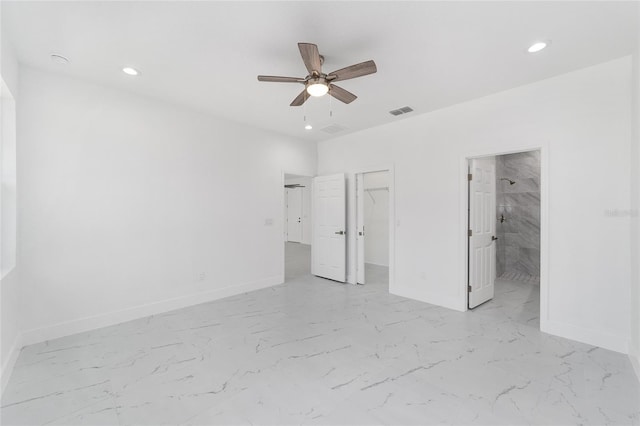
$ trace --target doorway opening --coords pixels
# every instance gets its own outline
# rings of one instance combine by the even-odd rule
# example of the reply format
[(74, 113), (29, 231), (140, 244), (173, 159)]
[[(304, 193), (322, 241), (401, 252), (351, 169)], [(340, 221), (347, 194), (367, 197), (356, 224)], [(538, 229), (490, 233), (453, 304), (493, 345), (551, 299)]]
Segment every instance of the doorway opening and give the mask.
[(311, 243), (312, 215), (311, 211), (312, 183), (312, 177), (284, 173), (284, 220), (283, 224), (284, 238), (285, 281), (310, 274), (311, 266)]
[(381, 170), (356, 174), (356, 217), (357, 226), (356, 232), (357, 254), (357, 284), (383, 286), (388, 292), (389, 288), (390, 246), (390, 170)]
[(469, 309), (488, 310), (493, 302), (509, 309), (512, 318), (540, 328), (541, 226), (541, 150), (533, 150), (487, 157), (468, 159), (468, 273), (467, 300)]

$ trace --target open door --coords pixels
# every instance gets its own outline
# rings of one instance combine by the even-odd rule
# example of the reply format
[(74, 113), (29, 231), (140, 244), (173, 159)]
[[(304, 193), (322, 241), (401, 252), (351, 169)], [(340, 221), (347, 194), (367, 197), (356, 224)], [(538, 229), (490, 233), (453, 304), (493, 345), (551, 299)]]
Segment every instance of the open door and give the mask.
[(356, 237), (357, 245), (357, 284), (365, 284), (365, 252), (364, 201), (364, 174), (360, 173), (356, 175), (356, 211), (357, 233)]
[(302, 211), (303, 207), (302, 202), (302, 188), (291, 188), (287, 190), (287, 241), (294, 242), (302, 242)]
[(340, 174), (326, 176), (321, 176), (313, 178), (313, 226), (312, 263), (312, 273), (318, 276), (342, 282), (346, 282), (346, 205), (345, 174)]
[(469, 203), (469, 251), (468, 304), (469, 308), (473, 308), (493, 298), (494, 294), (494, 285), (496, 277), (496, 234), (495, 230), (496, 222), (495, 214), (496, 210), (496, 190), (495, 157), (470, 160)]

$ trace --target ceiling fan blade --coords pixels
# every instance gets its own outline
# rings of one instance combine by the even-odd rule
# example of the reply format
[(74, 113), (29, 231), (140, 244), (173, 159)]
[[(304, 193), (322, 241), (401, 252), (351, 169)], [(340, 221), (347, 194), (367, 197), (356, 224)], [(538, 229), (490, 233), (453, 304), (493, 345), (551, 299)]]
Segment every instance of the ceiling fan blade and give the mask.
[(304, 83), (305, 81), (304, 79), (300, 78), (290, 77), (270, 76), (258, 75), (258, 81), (268, 82), (272, 82), (295, 83)]
[(306, 88), (291, 102), (290, 106), (300, 106), (307, 100), (309, 96), (307, 93)]
[(319, 75), (321, 72), (321, 62), (320, 55), (318, 50), (317, 45), (309, 43), (298, 43), (299, 48), (302, 58), (309, 73), (312, 74), (316, 71)]
[(335, 98), (347, 104), (352, 102), (358, 97), (350, 92), (338, 86), (331, 84), (329, 90), (329, 94)]
[(343, 68), (339, 70), (334, 71), (328, 74), (327, 77), (331, 81), (338, 81), (350, 79), (367, 75), (372, 74), (377, 72), (377, 68), (375, 63), (372, 59), (368, 61), (364, 62)]

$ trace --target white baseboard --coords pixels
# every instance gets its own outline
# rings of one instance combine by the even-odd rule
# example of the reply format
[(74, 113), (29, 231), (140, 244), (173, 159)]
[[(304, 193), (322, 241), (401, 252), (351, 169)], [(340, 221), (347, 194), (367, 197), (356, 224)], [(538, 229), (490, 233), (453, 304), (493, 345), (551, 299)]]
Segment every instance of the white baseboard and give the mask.
[[(460, 298), (449, 298), (429, 299), (425, 298), (423, 294), (417, 294), (411, 291), (411, 287), (405, 286), (400, 287), (397, 284), (392, 287), (391, 285), (388, 291), (392, 294), (414, 300), (434, 305), (453, 310), (461, 312), (466, 311), (466, 306), (460, 305)], [(417, 286), (412, 288), (418, 288)]]
[(365, 264), (369, 264), (371, 265), (383, 267), (387, 267), (388, 269), (389, 265), (387, 264), (385, 264), (377, 263), (369, 261), (365, 261)]
[(640, 383), (640, 355), (636, 354), (637, 355), (630, 354), (629, 356), (637, 378)]
[(49, 340), (105, 327), (141, 318), (208, 302), (231, 296), (280, 284), (284, 282), (284, 277), (280, 275), (249, 283), (231, 286), (213, 290), (141, 305), (117, 311), (63, 322), (43, 327), (27, 330), (22, 333), (21, 347)]
[(4, 363), (1, 368), (0, 373), (0, 395), (3, 393), (8, 383), (12, 373), (18, 357), (23, 346), (22, 336), (19, 332), (15, 338), (6, 361)]
[(569, 324), (556, 322), (547, 320), (541, 321), (541, 331), (550, 334), (607, 349), (625, 354), (629, 354), (629, 342), (627, 338), (615, 335), (599, 330), (588, 329)]
[(311, 246), (311, 244), (310, 242), (302, 241), (290, 241), (285, 239), (285, 242), (295, 244), (303, 245), (307, 246)]

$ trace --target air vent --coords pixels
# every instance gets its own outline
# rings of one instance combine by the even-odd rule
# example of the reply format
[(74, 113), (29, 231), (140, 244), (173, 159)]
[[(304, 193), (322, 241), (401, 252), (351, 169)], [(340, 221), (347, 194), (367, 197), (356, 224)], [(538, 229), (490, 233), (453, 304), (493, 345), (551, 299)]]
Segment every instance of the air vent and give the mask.
[(389, 113), (395, 116), (397, 116), (408, 113), (413, 111), (412, 107), (406, 106), (395, 110), (389, 111)]
[(339, 124), (333, 124), (331, 125), (326, 127), (320, 130), (322, 131), (330, 134), (334, 134), (347, 130), (347, 127), (343, 126)]

